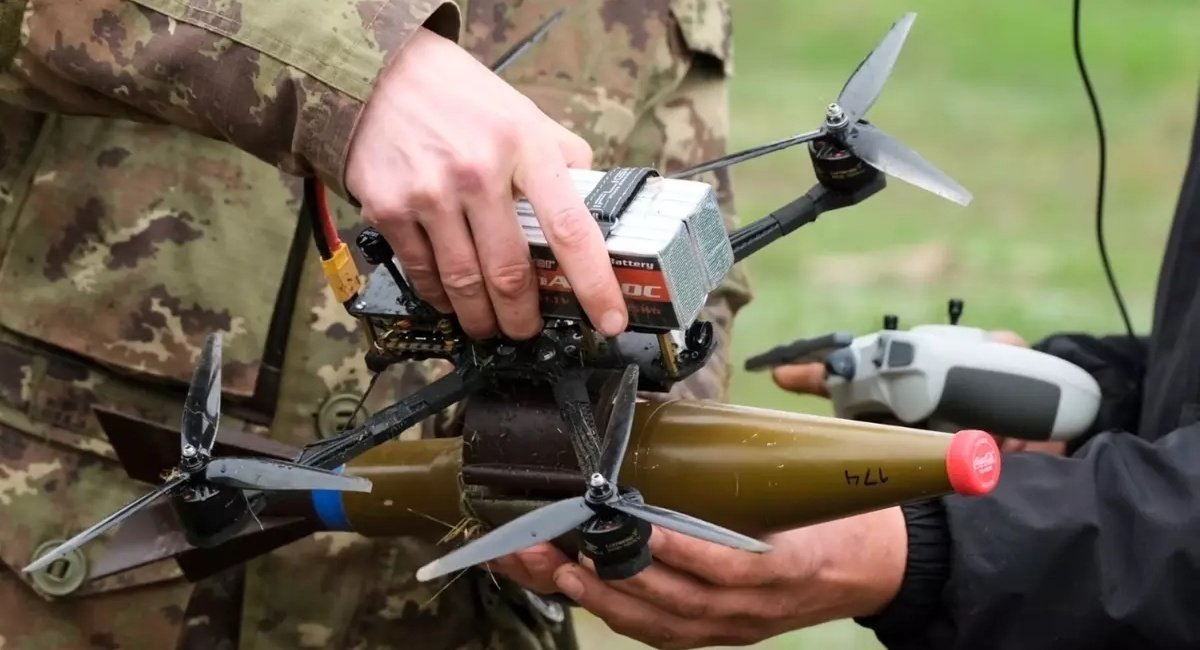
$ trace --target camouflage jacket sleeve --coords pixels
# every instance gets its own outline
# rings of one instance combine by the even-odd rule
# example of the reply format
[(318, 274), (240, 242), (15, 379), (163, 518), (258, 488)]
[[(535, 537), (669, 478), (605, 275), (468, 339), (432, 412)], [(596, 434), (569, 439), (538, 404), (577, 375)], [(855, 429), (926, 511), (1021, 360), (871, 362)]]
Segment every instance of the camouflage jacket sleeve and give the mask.
[(169, 123), (227, 142), (292, 174), (316, 173), (327, 186), (345, 198), (344, 166), (351, 135), (378, 72), (421, 26), (457, 41), (462, 17), (457, 3), (449, 0), (293, 0), (266, 2), (224, 0), (8, 0), (0, 10), (0, 101), (31, 110)]

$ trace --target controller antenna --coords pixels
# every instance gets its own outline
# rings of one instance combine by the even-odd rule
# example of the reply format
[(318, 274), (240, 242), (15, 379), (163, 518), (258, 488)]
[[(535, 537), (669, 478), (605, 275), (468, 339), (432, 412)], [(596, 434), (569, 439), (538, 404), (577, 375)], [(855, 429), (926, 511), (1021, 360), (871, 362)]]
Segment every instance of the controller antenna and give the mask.
[(956, 299), (950, 299), (948, 305), (949, 319), (951, 325), (957, 325), (963, 311), (964, 305), (963, 300), (955, 298)]

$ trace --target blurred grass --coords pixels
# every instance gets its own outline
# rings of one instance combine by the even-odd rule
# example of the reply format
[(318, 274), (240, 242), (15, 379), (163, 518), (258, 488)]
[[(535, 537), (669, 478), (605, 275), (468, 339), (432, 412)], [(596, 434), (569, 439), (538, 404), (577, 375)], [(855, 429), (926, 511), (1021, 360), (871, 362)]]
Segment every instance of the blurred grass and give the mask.
[[(923, 322), (944, 322), (947, 298), (965, 299), (964, 325), (1012, 329), (1031, 341), (1055, 331), (1117, 332), (1122, 326), (1100, 263), (1093, 230), (1098, 147), (1091, 113), (1072, 53), (1071, 2), (841, 0), (833, 3), (747, 0), (734, 3), (736, 71), (732, 86), (732, 147), (738, 149), (815, 127), (851, 72), (902, 12), (915, 10), (919, 16), (888, 84), (869, 118), (923, 155), (974, 193), (974, 202), (966, 209), (897, 181), (864, 204), (827, 215), (759, 253), (747, 263), (757, 296), (737, 319), (733, 363), (776, 343), (844, 328), (862, 334), (879, 328), (883, 313), (898, 314), (902, 328)], [(1154, 286), (1187, 155), (1200, 81), (1200, 4), (1192, 0), (1086, 0), (1082, 13), (1082, 47), (1107, 127), (1109, 163), (1105, 226), (1109, 255), (1136, 329), (1144, 332), (1150, 325)], [(805, 192), (815, 180), (805, 150), (799, 147), (739, 165), (733, 174), (740, 216), (746, 224)], [(787, 634), (752, 647), (775, 650), (881, 648), (872, 635), (847, 621)], [(742, 404), (828, 414), (824, 401), (787, 395), (774, 387), (768, 376), (737, 372), (732, 399)], [(582, 612), (576, 616), (584, 649), (628, 650), (646, 647), (610, 633), (603, 623)]]

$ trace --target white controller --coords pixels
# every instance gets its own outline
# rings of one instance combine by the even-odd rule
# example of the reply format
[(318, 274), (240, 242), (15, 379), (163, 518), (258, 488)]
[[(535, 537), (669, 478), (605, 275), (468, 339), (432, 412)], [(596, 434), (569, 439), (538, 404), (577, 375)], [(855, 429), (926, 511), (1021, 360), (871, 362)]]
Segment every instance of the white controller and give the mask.
[[(827, 388), (837, 417), (864, 420), (893, 417), (905, 424), (931, 430), (952, 432), (963, 429), (981, 429), (997, 435), (1032, 440), (1069, 440), (1086, 431), (1094, 421), (1102, 398), (1098, 383), (1086, 371), (1067, 361), (1032, 349), (993, 341), (984, 329), (953, 325), (920, 325), (909, 330), (888, 329), (855, 338), (843, 333), (783, 346), (747, 361), (747, 369), (807, 361), (825, 361)], [(952, 301), (951, 322), (961, 313), (961, 301)]]

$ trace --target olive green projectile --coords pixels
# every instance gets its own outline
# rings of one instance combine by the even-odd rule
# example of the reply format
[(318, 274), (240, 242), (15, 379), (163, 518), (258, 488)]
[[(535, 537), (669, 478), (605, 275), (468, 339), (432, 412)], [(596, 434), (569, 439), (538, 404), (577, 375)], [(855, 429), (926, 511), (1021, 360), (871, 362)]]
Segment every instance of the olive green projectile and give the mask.
[(404, 536), (414, 535), (436, 540), (449, 532), (461, 520), (459, 478), (461, 467), (461, 438), (392, 441), (373, 449), (347, 464), (346, 473), (370, 479), (373, 485), (370, 493), (343, 493), (342, 497), (346, 516), (355, 531), (367, 537)]
[[(1000, 472), (1000, 452), (992, 438), (981, 431), (965, 431), (953, 435), (888, 425), (716, 403), (681, 400), (663, 403), (639, 403), (628, 450), (618, 482), (640, 490), (647, 503), (678, 511), (755, 536), (956, 492), (968, 495), (984, 494), (993, 488)], [(413, 441), (397, 441), (378, 447), (350, 464), (346, 472), (371, 479), (374, 486), (370, 494), (345, 493), (343, 503), (353, 529), (366, 536), (423, 535), (438, 539), (463, 518), (461, 438)], [(537, 450), (514, 450), (514, 458), (538, 456)], [(512, 467), (515, 480), (528, 473), (528, 467)], [(562, 436), (560, 431), (547, 431), (545, 436)]]
[(686, 513), (752, 536), (797, 527), (949, 493), (980, 494), (991, 490), (999, 475), (1000, 453), (991, 437), (979, 431), (952, 435), (895, 426), (723, 404), (677, 401), (660, 404), (642, 404), (637, 411), (634, 436), (621, 471), (621, 482), (639, 489), (648, 503)]

